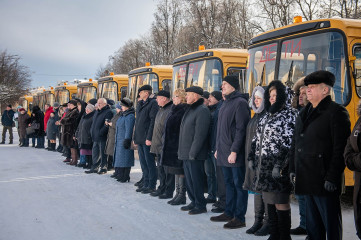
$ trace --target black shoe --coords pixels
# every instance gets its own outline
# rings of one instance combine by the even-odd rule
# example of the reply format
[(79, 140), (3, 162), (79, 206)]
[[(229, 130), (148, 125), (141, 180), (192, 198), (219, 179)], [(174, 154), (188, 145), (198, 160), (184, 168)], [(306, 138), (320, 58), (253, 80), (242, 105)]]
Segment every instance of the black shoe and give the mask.
[(217, 222), (228, 222), (232, 220), (233, 218), (233, 217), (226, 215), (228, 214), (223, 213), (222, 214), (218, 216), (214, 216), (210, 218), (210, 221)]
[(211, 209), (211, 212), (216, 213), (222, 213), (226, 210), (224, 208), (220, 207), (215, 207)]
[(9, 144), (13, 144), (13, 141), (10, 141)]
[(163, 195), (159, 195), (159, 199), (169, 199), (173, 198), (173, 195), (165, 194), (161, 194)]
[(151, 193), (150, 196), (157, 197), (163, 194), (161, 190), (160, 192), (158, 188), (156, 191)]
[(296, 227), (298, 228), (290, 229), (290, 234), (293, 235), (307, 235), (307, 233), (306, 229), (305, 229), (300, 226)]
[(137, 189), (136, 188), (136, 192), (141, 192), (149, 188), (145, 187), (141, 187)]
[(99, 171), (95, 170), (86, 170), (85, 173), (87, 174), (96, 173)]
[(262, 226), (262, 221), (256, 220), (252, 227), (247, 230), (246, 231), (247, 234), (255, 234)]
[(139, 181), (134, 184), (134, 186), (138, 186), (142, 184), (143, 184), (143, 176)]
[(103, 169), (98, 172), (99, 175), (106, 174), (107, 172), (107, 170)]
[(216, 203), (216, 199), (206, 198), (206, 200), (207, 204), (212, 203)]
[(207, 212), (207, 209), (205, 208), (199, 209), (201, 208), (194, 208), (187, 213), (190, 215), (195, 215), (205, 213)]
[(267, 236), (269, 233), (269, 225), (266, 223), (264, 223), (260, 229), (253, 234), (256, 236)]
[(82, 163), (83, 164), (77, 164), (77, 167), (85, 167), (86, 165)]
[(0, 143), (1, 144), (5, 144), (5, 142), (3, 141), (1, 142)]
[(155, 189), (148, 188), (144, 190), (140, 193), (144, 194), (147, 194), (152, 193), (156, 191)]
[(195, 206), (191, 203), (187, 205), (180, 208), (182, 211), (189, 211), (195, 208)]
[(235, 229), (239, 228), (246, 227), (246, 226), (245, 222), (243, 222), (237, 219), (238, 218), (233, 218), (232, 220), (225, 224), (224, 223), (224, 228), (229, 229)]
[(186, 199), (185, 195), (179, 195), (174, 201), (169, 204), (174, 206), (178, 205), (182, 205), (186, 204)]
[(115, 175), (115, 172), (109, 177), (113, 178), (117, 178), (118, 177), (116, 173)]

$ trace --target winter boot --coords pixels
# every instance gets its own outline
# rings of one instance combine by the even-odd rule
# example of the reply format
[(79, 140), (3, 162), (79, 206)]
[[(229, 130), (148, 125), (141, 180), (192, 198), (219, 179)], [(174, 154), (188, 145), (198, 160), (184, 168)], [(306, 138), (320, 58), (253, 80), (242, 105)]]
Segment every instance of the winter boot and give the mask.
[(180, 191), (179, 186), (179, 180), (180, 176), (179, 175), (175, 175), (175, 184), (176, 192), (175, 196), (171, 200), (166, 203), (171, 204), (177, 199), (177, 198), (179, 195), (179, 189)]
[(269, 204), (268, 205), (268, 221), (270, 229), (270, 237), (266, 240), (279, 240), (280, 238), (278, 226), (278, 217), (275, 205)]
[(117, 176), (118, 178), (120, 168), (119, 167), (115, 167), (115, 169), (114, 173), (109, 177), (117, 179)]
[(92, 155), (86, 155), (86, 160), (87, 162), (86, 169), (91, 169), (92, 163)]
[(182, 205), (186, 204), (186, 195), (185, 178), (183, 177), (179, 177), (179, 188), (178, 197), (170, 204), (173, 205)]
[(254, 225), (245, 232), (248, 234), (253, 234), (257, 231), (262, 227), (262, 223), (264, 214), (264, 205), (263, 201), (262, 196), (261, 194), (255, 194), (254, 197), (254, 202), (255, 220)]
[(263, 224), (261, 228), (256, 232), (253, 234), (256, 236), (265, 236), (269, 234), (269, 230), (268, 217), (268, 204), (264, 204), (265, 210), (264, 218), (263, 220)]
[(279, 233), (280, 237), (279, 239), (282, 240), (291, 240), (290, 232), (291, 224), (291, 211), (290, 209), (288, 210), (277, 210), (278, 222)]
[(70, 163), (68, 164), (71, 165), (77, 165), (78, 161), (78, 156), (77, 149), (73, 148), (70, 149), (71, 153), (71, 159), (72, 159)]
[(113, 164), (113, 156), (109, 155), (108, 154), (107, 161), (107, 171), (110, 171), (114, 169)]
[(130, 172), (131, 168), (130, 167), (127, 167), (123, 168), (123, 174), (120, 180), (120, 182), (125, 183), (125, 182), (129, 182), (130, 180)]

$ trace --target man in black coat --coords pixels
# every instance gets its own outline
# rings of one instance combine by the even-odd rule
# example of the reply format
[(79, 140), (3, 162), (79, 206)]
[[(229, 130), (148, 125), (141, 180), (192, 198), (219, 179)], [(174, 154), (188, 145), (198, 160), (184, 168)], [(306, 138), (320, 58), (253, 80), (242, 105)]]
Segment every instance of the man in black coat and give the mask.
[(330, 94), (335, 81), (335, 77), (331, 72), (321, 70), (310, 74), (306, 77), (304, 81), (307, 88), (307, 99), (311, 102), (305, 106), (300, 112), (297, 118), (293, 142), (289, 157), (290, 169), (290, 176), (291, 180), (295, 181), (295, 193), (301, 195), (305, 195), (306, 203), (306, 226), (308, 235), (310, 239), (326, 239), (326, 234), (328, 239), (342, 239), (342, 219), (340, 201), (339, 197), (341, 193), (343, 172), (345, 167), (343, 153), (350, 131), (350, 122), (348, 113), (344, 107), (332, 101)]
[(157, 158), (158, 170), (158, 176), (160, 183), (157, 190), (149, 195), (156, 197), (157, 195), (161, 199), (165, 199), (172, 198), (175, 187), (175, 178), (174, 174), (168, 173), (166, 166), (161, 165), (161, 155), (163, 146), (162, 143), (162, 139), (164, 134), (166, 121), (168, 118), (168, 116), (172, 109), (173, 103), (170, 99), (170, 92), (163, 90), (158, 92), (156, 99), (159, 107), (159, 109), (156, 116), (152, 139), (152, 144), (150, 150), (151, 153), (155, 154)]
[(204, 162), (207, 158), (208, 148), (208, 144), (207, 140), (210, 121), (211, 118), (209, 109), (203, 104), (204, 100), (202, 97), (203, 93), (203, 89), (197, 86), (194, 86), (186, 89), (186, 101), (190, 106), (185, 113), (181, 122), (179, 139), (178, 158), (183, 161), (183, 165), (185, 174), (186, 186), (188, 196), (191, 201), (189, 205), (182, 207), (181, 210), (188, 211), (190, 215), (193, 215), (207, 212), (206, 205), (206, 201), (204, 197)]
[(93, 143), (92, 150), (92, 156), (93, 164), (90, 170), (84, 172), (87, 173), (98, 173), (98, 168), (100, 167), (99, 174), (105, 174), (107, 171), (107, 157), (105, 153), (105, 149), (107, 137), (108, 129), (105, 123), (106, 120), (110, 120), (113, 116), (113, 114), (110, 108), (107, 104), (106, 98), (99, 98), (97, 104), (98, 102), (98, 109), (94, 114), (90, 131)]
[(245, 141), (247, 125), (250, 119), (250, 111), (248, 105), (248, 99), (239, 92), (239, 81), (237, 77), (233, 76), (227, 76), (223, 79), (222, 86), (222, 94), (226, 97), (219, 112), (217, 127), (216, 151), (215, 156), (217, 159), (217, 165), (222, 167), (226, 189), (226, 203), (225, 212), (219, 216), (211, 217), (211, 221), (222, 222), (227, 222), (223, 227), (231, 229), (245, 227), (245, 215), (247, 210), (248, 192), (242, 188), (245, 177)]
[[(210, 110), (211, 116), (211, 120), (209, 130), (209, 148), (208, 157), (205, 163), (205, 172), (207, 176), (208, 194), (207, 199), (206, 197), (207, 203), (214, 203), (212, 211), (218, 213), (224, 212), (225, 204), (225, 189), (222, 170), (219, 166), (217, 170), (216, 160), (214, 156), (216, 149), (217, 126), (218, 118), (218, 114), (223, 102), (222, 95), (221, 91), (214, 91), (208, 96), (208, 101), (209, 103), (208, 107)], [(218, 188), (218, 180), (220, 184)], [(219, 198), (216, 203), (217, 197)]]
[(8, 129), (10, 137), (9, 138), (9, 144), (13, 144), (13, 132), (12, 127), (13, 129), (14, 123), (13, 118), (15, 113), (12, 109), (12, 105), (8, 105), (2, 115), (1, 121), (3, 126), (2, 137), (2, 141), (0, 144), (5, 144), (6, 133)]
[(145, 194), (154, 192), (156, 187), (157, 175), (157, 171), (155, 162), (154, 155), (150, 153), (150, 149), (152, 142), (153, 131), (155, 122), (155, 118), (157, 114), (159, 108), (157, 103), (155, 99), (150, 97), (152, 94), (152, 87), (149, 85), (143, 85), (139, 90), (139, 95), (141, 100), (138, 103), (136, 111), (136, 117), (134, 135), (134, 143), (138, 146), (138, 150), (139, 158), (143, 175), (143, 182), (136, 191), (141, 192)]

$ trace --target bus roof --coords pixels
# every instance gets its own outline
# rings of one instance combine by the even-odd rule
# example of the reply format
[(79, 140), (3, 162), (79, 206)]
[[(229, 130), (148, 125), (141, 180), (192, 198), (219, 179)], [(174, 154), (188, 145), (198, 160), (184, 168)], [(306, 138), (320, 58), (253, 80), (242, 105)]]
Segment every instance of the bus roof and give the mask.
[(69, 85), (65, 84), (67, 85), (63, 85), (57, 86), (56, 85), (55, 90), (65, 90), (63, 89), (72, 90), (77, 90), (77, 85), (73, 84)]
[(97, 87), (98, 85), (98, 81), (96, 80), (87, 80), (89, 81), (82, 82), (77, 85), (77, 87), (80, 87), (93, 86)]
[(276, 39), (284, 36), (288, 36), (299, 33), (304, 32), (314, 31), (328, 29), (341, 29), (349, 36), (361, 36), (361, 20), (351, 19), (340, 19), (337, 18), (333, 19), (321, 19), (292, 24), (271, 30), (263, 33), (253, 38), (249, 42), (249, 46), (268, 40)]
[(166, 73), (172, 72), (172, 65), (153, 65), (149, 66), (146, 66), (134, 69), (129, 72), (129, 75), (132, 75), (141, 74), (154, 72), (157, 73), (168, 72)]
[(222, 59), (223, 62), (239, 62), (239, 58), (245, 58), (245, 61), (248, 57), (248, 53), (246, 49), (230, 49), (217, 48), (213, 49), (209, 49), (192, 52), (178, 57), (174, 59), (173, 63), (174, 65), (191, 60), (205, 58), (216, 57)]
[(128, 75), (126, 74), (118, 74), (116, 75), (110, 75), (102, 77), (98, 79), (98, 83), (106, 81), (119, 81), (124, 80), (128, 81)]

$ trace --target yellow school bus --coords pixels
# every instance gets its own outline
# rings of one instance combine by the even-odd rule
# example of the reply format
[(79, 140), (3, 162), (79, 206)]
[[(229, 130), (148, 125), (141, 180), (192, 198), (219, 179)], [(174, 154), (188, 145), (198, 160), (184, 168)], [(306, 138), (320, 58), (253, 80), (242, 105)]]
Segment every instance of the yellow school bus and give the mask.
[(21, 105), (26, 111), (29, 115), (30, 115), (32, 108), (33, 100), (33, 96), (29, 95), (24, 95), (24, 96), (19, 98), (19, 105)]
[(119, 101), (126, 96), (127, 92), (128, 82), (128, 76), (125, 74), (121, 74), (115, 75), (112, 71), (109, 76), (106, 76), (98, 79), (98, 98), (106, 98), (110, 99), (114, 101)]
[(47, 88), (49, 89), (43, 89), (43, 92), (39, 93), (38, 95), (39, 101), (39, 105), (38, 105), (43, 112), (45, 108), (45, 104), (50, 104), (50, 106), (54, 106), (53, 105), (55, 101), (54, 88), (52, 87)]
[(35, 89), (34, 88), (31, 92), (32, 97), (33, 95), (33, 106), (39, 106), (40, 108), (40, 102), (43, 102), (43, 98), (41, 97), (41, 93), (46, 89), (43, 87), (39, 87)]
[(97, 98), (98, 81), (97, 83), (96, 79), (94, 82), (91, 78), (87, 81), (82, 82), (77, 85), (77, 97), (85, 102), (88, 102), (90, 99)]
[[(336, 102), (346, 107), (350, 115), (352, 126), (353, 127), (357, 119), (356, 109), (361, 95), (361, 20), (341, 19), (324, 19), (302, 22), (302, 18), (298, 16), (294, 18), (294, 23), (290, 25), (272, 30), (259, 35), (250, 40), (248, 50), (249, 54), (249, 58), (246, 81), (245, 82), (246, 89), (250, 94), (256, 85), (266, 85), (271, 81), (277, 78), (290, 87), (300, 78), (318, 70), (326, 70), (331, 72), (336, 76), (336, 80), (333, 90), (332, 96)], [(345, 185), (351, 187), (354, 183), (352, 172), (347, 169), (345, 171)]]
[(128, 98), (129, 98), (136, 104), (138, 90), (141, 86), (146, 85), (150, 85), (153, 89), (153, 93), (158, 93), (161, 89), (167, 90), (171, 93), (172, 85), (172, 65), (150, 65), (150, 63), (146, 63), (147, 66), (134, 69), (129, 72), (128, 94)]
[(77, 84), (75, 83), (71, 83), (65, 82), (63, 83), (59, 83), (58, 86), (55, 87), (55, 102), (57, 102), (61, 105), (68, 102), (73, 98), (77, 96)]
[[(219, 91), (224, 77), (228, 75), (239, 75), (240, 83), (244, 82), (240, 80), (244, 78), (248, 54), (246, 49), (204, 49), (204, 46), (200, 46), (199, 51), (194, 52), (183, 55), (177, 58), (173, 62), (173, 90), (180, 88), (186, 88), (192, 86), (198, 86), (203, 88), (203, 90), (210, 92)], [(241, 84), (241, 91), (243, 91), (243, 87)]]

